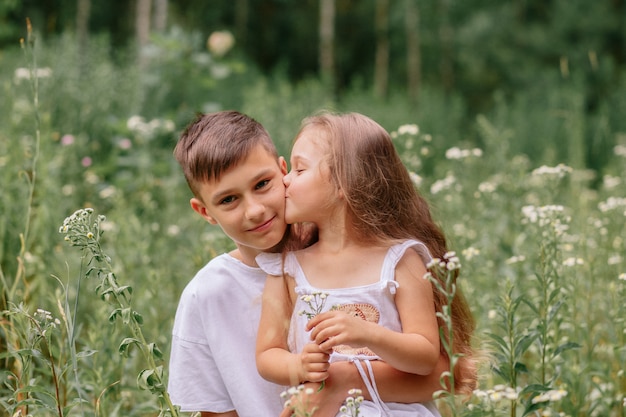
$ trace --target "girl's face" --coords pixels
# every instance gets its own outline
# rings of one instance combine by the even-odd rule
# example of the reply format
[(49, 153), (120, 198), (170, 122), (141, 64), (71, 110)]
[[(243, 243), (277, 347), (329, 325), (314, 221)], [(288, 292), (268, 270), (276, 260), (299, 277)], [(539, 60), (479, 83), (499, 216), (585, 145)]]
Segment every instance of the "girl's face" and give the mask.
[(331, 182), (329, 168), (326, 163), (327, 147), (325, 140), (319, 130), (308, 128), (301, 132), (293, 146), (290, 160), (291, 170), (283, 179), (286, 189), (285, 219), (287, 223), (311, 222), (319, 225), (321, 221), (327, 219), (332, 209), (338, 201), (338, 194), (336, 188)]

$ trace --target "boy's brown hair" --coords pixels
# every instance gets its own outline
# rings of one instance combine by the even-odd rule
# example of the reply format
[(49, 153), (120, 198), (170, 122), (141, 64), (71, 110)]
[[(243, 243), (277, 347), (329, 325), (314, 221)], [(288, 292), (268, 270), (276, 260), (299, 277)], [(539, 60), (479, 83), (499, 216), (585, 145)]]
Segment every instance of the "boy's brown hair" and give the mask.
[(223, 111), (209, 114), (200, 114), (186, 128), (182, 134), (174, 150), (174, 156), (181, 166), (188, 185), (195, 197), (200, 199), (199, 187), (201, 183), (220, 179), (221, 175), (244, 160), (256, 146), (260, 144), (272, 155), (278, 160), (278, 154), (269, 134), (261, 124), (252, 118), (237, 111)]

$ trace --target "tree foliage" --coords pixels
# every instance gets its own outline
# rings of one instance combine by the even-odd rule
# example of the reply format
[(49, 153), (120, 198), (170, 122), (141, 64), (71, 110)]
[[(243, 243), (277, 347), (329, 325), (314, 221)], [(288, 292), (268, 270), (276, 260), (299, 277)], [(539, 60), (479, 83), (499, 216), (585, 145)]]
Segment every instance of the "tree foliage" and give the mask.
[[(469, 121), (478, 114), (492, 111), (500, 98), (516, 106), (533, 108), (536, 102), (564, 102), (578, 115), (589, 117), (582, 127), (586, 163), (595, 166), (602, 164), (602, 156), (613, 141), (602, 133), (603, 123), (608, 123), (609, 131), (625, 131), (626, 123), (618, 110), (626, 107), (624, 96), (626, 52), (626, 0), (591, 2), (587, 0), (508, 0), (495, 2), (486, 0), (402, 0), (390, 2), (383, 18), (387, 23), (389, 56), (387, 71), (376, 70), (377, 36), (377, 0), (335, 0), (333, 62), (335, 93), (341, 96), (353, 89), (372, 90), (376, 74), (387, 73), (388, 80), (383, 89), (385, 96), (415, 88), (415, 83), (463, 97)], [(236, 45), (233, 54), (266, 75), (282, 74), (293, 83), (320, 76), (320, 0), (211, 0), (179, 0), (168, 2), (168, 29), (178, 28), (205, 39), (214, 31), (227, 30), (235, 35)], [(23, 1), (7, 0), (0, 5), (0, 49), (16, 45), (25, 17), (30, 17), (37, 32), (48, 38), (75, 32), (78, 0)], [(122, 0), (91, 1), (89, 30), (92, 35), (106, 35), (113, 54), (136, 45), (135, 20), (136, 4)], [(412, 39), (419, 39), (419, 79), (407, 72), (407, 45), (410, 41), (406, 25), (407, 7), (414, 7), (419, 16), (419, 27)]]

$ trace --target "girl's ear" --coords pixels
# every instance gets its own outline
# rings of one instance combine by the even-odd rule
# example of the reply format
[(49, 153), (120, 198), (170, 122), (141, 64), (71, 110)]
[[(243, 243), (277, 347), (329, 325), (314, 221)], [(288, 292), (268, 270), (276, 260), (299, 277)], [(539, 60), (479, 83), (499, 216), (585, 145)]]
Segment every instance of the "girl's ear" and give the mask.
[(202, 216), (205, 220), (211, 224), (216, 225), (217, 221), (210, 215), (204, 203), (199, 199), (194, 197), (190, 199), (190, 204), (193, 210)]
[(339, 199), (344, 200), (345, 198), (345, 196), (342, 188), (337, 188), (337, 196)]
[(282, 174), (285, 175), (288, 173), (287, 164), (287, 163), (284, 157), (280, 156), (278, 161), (280, 169)]

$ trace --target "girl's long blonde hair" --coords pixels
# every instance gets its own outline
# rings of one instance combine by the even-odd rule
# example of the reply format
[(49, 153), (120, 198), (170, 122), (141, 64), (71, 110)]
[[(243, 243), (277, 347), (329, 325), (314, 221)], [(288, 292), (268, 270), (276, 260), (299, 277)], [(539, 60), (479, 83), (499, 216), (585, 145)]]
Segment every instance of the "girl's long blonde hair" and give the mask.
[[(314, 128), (320, 134), (320, 138), (327, 141), (329, 150), (327, 160), (331, 178), (337, 188), (343, 195), (347, 204), (347, 223), (357, 240), (370, 244), (384, 244), (409, 239), (419, 239), (427, 246), (433, 257), (443, 259), (444, 254), (448, 251), (445, 236), (432, 217), (429, 205), (416, 189), (386, 130), (370, 118), (357, 113), (335, 114), (324, 112), (304, 120), (300, 132)], [(475, 328), (475, 321), (466, 300), (458, 290), (451, 307), (453, 327), (453, 352), (462, 355), (454, 368), (455, 392), (469, 395), (476, 386), (477, 374), (474, 351), (470, 342)], [(436, 312), (442, 312), (442, 307), (446, 302), (445, 296), (433, 287)]]

